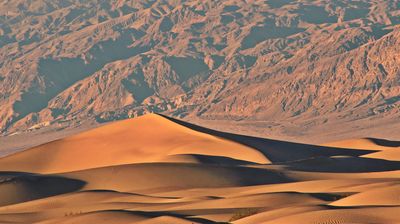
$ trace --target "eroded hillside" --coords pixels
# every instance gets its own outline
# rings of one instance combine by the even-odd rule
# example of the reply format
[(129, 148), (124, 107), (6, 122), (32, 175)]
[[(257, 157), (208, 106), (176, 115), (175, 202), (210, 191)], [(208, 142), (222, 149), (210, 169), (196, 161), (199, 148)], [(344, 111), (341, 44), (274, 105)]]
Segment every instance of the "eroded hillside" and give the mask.
[(341, 120), (353, 120), (366, 119), (376, 123), (382, 118), (398, 122), (400, 112), (400, 0), (323, 1), (257, 0), (204, 1), (184, 0), (149, 1), (122, 0), (116, 1), (94, 0), (89, 1), (65, 0), (49, 1), (1, 0), (0, 8), (0, 130), (4, 133), (39, 125), (67, 122), (71, 124), (90, 118), (99, 122), (135, 116), (148, 112), (160, 112), (180, 117), (199, 117), (205, 119), (292, 120), (312, 120), (317, 124)]

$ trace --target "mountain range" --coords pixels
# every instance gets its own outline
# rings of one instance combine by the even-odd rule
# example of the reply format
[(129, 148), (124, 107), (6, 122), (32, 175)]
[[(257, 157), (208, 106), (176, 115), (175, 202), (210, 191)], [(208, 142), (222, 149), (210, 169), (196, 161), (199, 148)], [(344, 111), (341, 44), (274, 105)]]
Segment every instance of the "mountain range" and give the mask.
[(143, 1), (127, 0), (110, 1), (102, 0), (85, 1), (81, 0), (1, 0), (0, 8), (0, 130), (3, 135), (55, 125), (79, 126), (82, 121), (90, 120), (99, 123), (136, 116), (151, 112), (161, 113), (184, 119), (211, 121), (216, 120), (291, 122), (309, 128), (343, 122), (356, 121), (373, 126), (384, 123), (399, 124), (400, 106), (400, 0), (360, 0), (319, 0), (305, 1), (283, 0), (207, 0), (203, 1), (187, 0)]

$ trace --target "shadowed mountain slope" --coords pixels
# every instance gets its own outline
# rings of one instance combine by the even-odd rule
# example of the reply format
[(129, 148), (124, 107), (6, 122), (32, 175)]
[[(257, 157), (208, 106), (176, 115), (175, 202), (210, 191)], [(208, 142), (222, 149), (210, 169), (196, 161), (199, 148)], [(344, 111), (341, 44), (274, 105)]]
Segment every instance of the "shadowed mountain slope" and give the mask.
[[(323, 126), (328, 127), (339, 122), (359, 121), (361, 125), (370, 127), (385, 123), (398, 124), (400, 91), (399, 82), (399, 38), (400, 8), (397, 0), (384, 1), (372, 0), (351, 1), (343, 0), (337, 1), (319, 0), (311, 1), (239, 0), (175, 1), (133, 1), (129, 0), (115, 1), (94, 0), (90, 1), (67, 0), (45, 1), (0, 1), (0, 112), (0, 130), (4, 135), (28, 129), (33, 130), (47, 126), (64, 127), (75, 127), (87, 120), (98, 123), (137, 116), (149, 112), (156, 112), (187, 119), (218, 120), (268, 121), (277, 122), (284, 121), (301, 127), (303, 131)], [(356, 127), (343, 126), (337, 132), (359, 131)], [(284, 126), (284, 132), (290, 132), (290, 127)], [(272, 128), (270, 132), (280, 132)]]

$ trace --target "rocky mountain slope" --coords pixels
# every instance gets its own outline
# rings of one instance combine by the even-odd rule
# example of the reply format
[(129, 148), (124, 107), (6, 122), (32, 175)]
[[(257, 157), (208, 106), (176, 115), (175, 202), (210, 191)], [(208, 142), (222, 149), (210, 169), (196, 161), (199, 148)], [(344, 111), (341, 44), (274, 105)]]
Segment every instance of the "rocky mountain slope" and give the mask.
[(101, 122), (135, 116), (149, 112), (159, 112), (186, 119), (197, 118), (211, 120), (230, 119), (241, 120), (306, 121), (316, 125), (339, 121), (365, 120), (378, 123), (383, 119), (398, 123), (400, 119), (400, 0), (358, 0), (315, 0), (311, 1), (277, 0), (208, 0), (204, 1), (186, 0), (167, 0), (163, 1), (147, 0), (120, 0), (116, 1), (96, 0), (85, 1), (79, 0), (0, 0), (0, 130), (3, 134), (55, 124), (65, 123), (76, 126), (80, 121), (90, 119)]

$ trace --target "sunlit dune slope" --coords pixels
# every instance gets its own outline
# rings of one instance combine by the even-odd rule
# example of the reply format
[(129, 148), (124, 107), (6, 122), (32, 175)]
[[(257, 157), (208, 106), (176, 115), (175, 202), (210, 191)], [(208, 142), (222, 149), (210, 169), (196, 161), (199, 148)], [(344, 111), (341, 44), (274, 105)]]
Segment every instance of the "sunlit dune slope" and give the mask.
[(361, 223), (365, 224), (380, 223), (400, 223), (400, 216), (398, 216), (398, 212), (400, 211), (400, 207), (392, 207), (384, 208), (380, 208), (355, 208), (350, 210), (348, 209), (329, 209), (318, 211), (313, 211), (296, 214), (287, 216), (283, 216), (269, 221), (259, 222), (259, 224), (294, 224), (305, 223), (328, 224), (350, 224)]
[(386, 187), (377, 188), (365, 191), (345, 198), (334, 202), (330, 205), (339, 206), (374, 206), (372, 205), (379, 206), (379, 205), (394, 206), (392, 205), (400, 206), (400, 185), (398, 184), (392, 186)]

